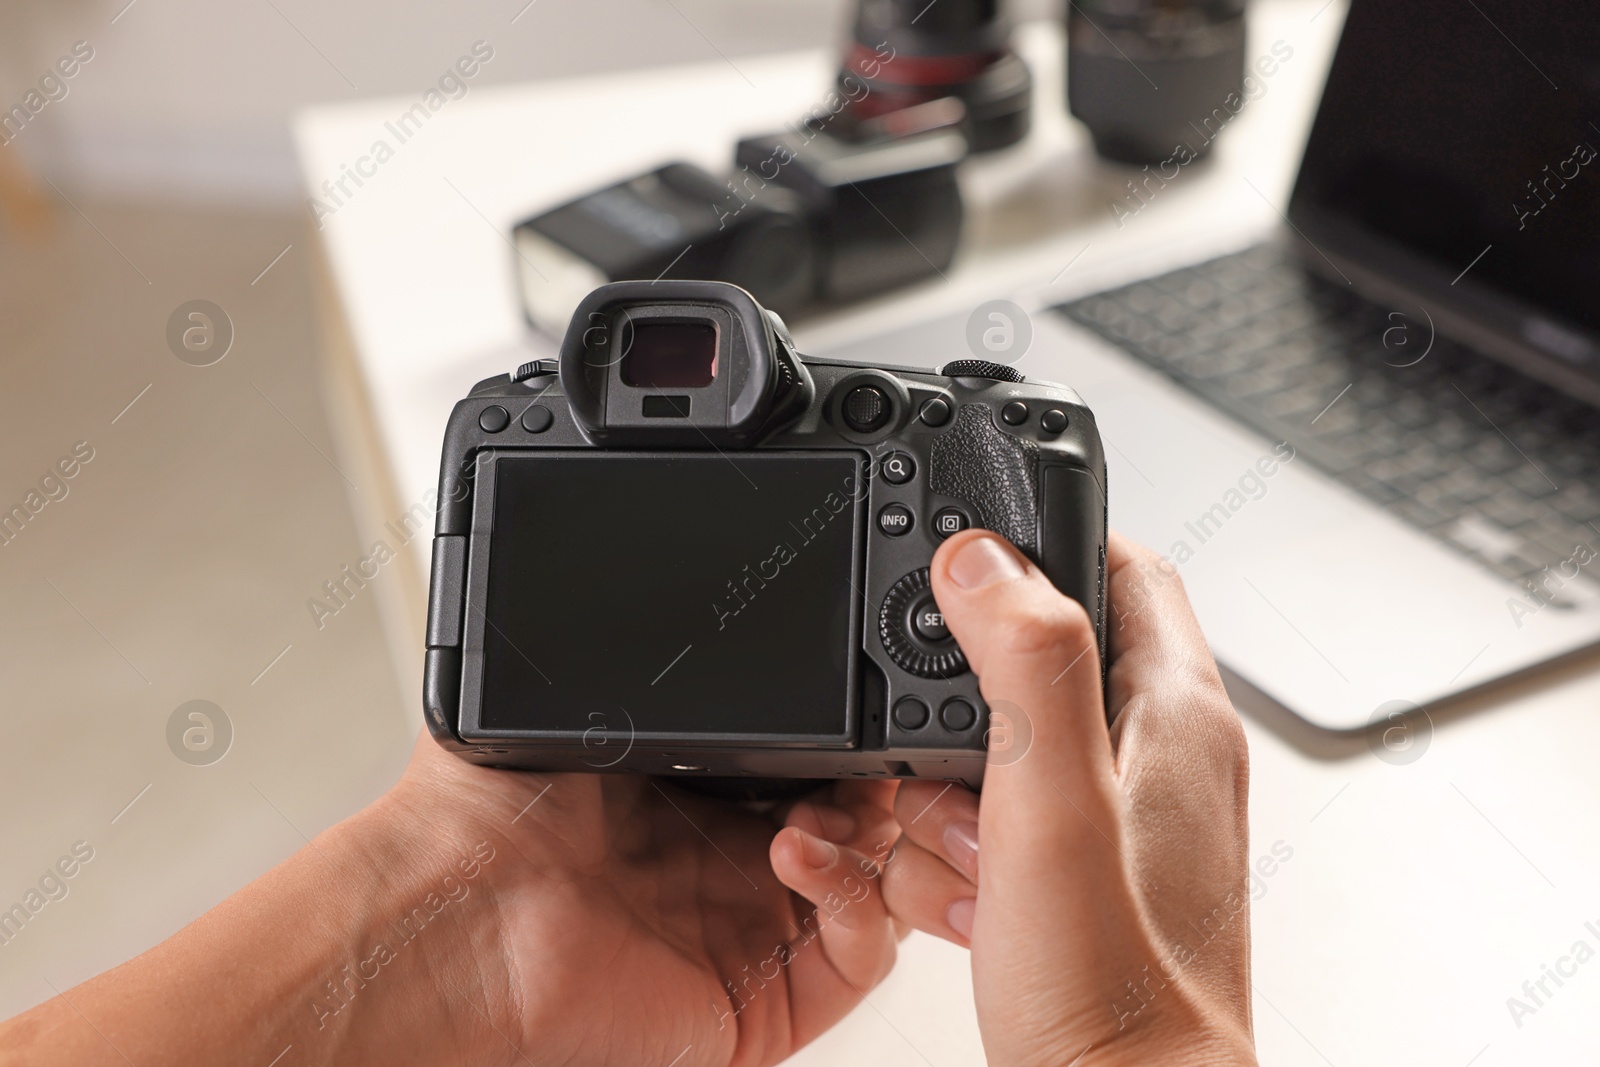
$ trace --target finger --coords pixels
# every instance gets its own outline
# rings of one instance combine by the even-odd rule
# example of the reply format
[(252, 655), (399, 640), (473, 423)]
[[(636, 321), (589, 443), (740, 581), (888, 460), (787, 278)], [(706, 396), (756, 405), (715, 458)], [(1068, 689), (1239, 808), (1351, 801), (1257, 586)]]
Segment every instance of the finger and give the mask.
[(977, 796), (957, 784), (926, 781), (907, 781), (897, 795), (895, 814), (906, 840), (945, 860), (973, 886), (978, 882), (978, 863), (979, 803)]
[(799, 828), (809, 834), (835, 844), (848, 842), (858, 831), (858, 820), (852, 812), (829, 804), (809, 800), (798, 802), (791, 807), (783, 822), (783, 826)]
[(835, 784), (835, 803), (853, 814), (857, 821), (857, 831), (853, 836), (839, 843), (855, 849), (880, 862), (891, 850), (900, 833), (900, 829), (894, 818), (895, 799), (900, 783), (892, 780), (877, 781), (845, 780)]
[(802, 801), (789, 810), (784, 822), (822, 839), (854, 850), (881, 861), (899, 836), (899, 824), (894, 823), (894, 813), (874, 805), (857, 805), (850, 808), (838, 808), (813, 801)]
[(791, 826), (779, 832), (774, 839), (771, 854), (774, 870), (785, 885), (825, 912), (825, 921), (818, 928), (836, 925), (849, 930), (873, 932), (887, 924), (887, 915), (880, 893), (872, 890), (882, 873), (882, 865), (858, 852), (823, 840)]
[[(1194, 614), (1177, 567), (1163, 557), (1113, 531), (1109, 535), (1107, 559), (1108, 638), (1112, 654), (1113, 686), (1152, 688), (1158, 683), (1180, 683), (1212, 690), (1222, 684), (1211, 651)], [(1112, 707), (1120, 706), (1114, 689)]]
[(897, 921), (965, 947), (969, 946), (976, 900), (974, 885), (941, 857), (905, 838), (896, 845), (893, 861), (884, 866), (883, 891), (891, 916)]
[(894, 822), (894, 793), (899, 782), (839, 782), (832, 789), (819, 792), (808, 800), (798, 801), (784, 818), (784, 825), (793, 825), (824, 840), (854, 849), (881, 862), (899, 836), (899, 825)]
[(772, 867), (780, 881), (815, 907), (811, 914), (801, 914), (791, 935), (788, 967), (793, 985), (797, 1044), (805, 1042), (839, 1017), (839, 1005), (853, 1004), (887, 975), (896, 957), (898, 935), (890, 920), (880, 883), (883, 867), (860, 853), (817, 838), (794, 826), (777, 833), (769, 850)]
[(1220, 792), (1219, 801), (1242, 808), (1247, 772), (1247, 751), (1242, 726), (1222, 684), (1215, 662), (1193, 613), (1175, 567), (1159, 555), (1114, 533), (1108, 542), (1108, 597), (1117, 607), (1109, 636), (1115, 652), (1107, 683), (1117, 716), (1113, 731), (1119, 773), (1126, 777), (1135, 768), (1148, 775), (1163, 775)]
[(935, 555), (931, 579), (938, 604), (978, 678), (986, 703), (1006, 706), (1008, 717), (1026, 724), (1032, 740), (1026, 751), (999, 757), (991, 748), (980, 805), (983, 877), (975, 928), (983, 935), (1022, 945), (1038, 937), (1038, 915), (1049, 914), (1061, 927), (1082, 932), (1076, 952), (1113, 951), (1122, 931), (1139, 928), (1134, 881), (1141, 876), (1128, 860), (1121, 797), (1105, 715), (1094, 629), (1084, 608), (1057, 591), (1044, 574), (1006, 541), (987, 531), (968, 531), (948, 539)]
[[(895, 793), (899, 783), (893, 780), (873, 780), (845, 779), (829, 782), (800, 799), (788, 804), (775, 807), (772, 811), (772, 817), (778, 826), (790, 825), (789, 815), (795, 808), (807, 804), (850, 812), (854, 817), (859, 811), (869, 817), (867, 821), (876, 823), (882, 814), (892, 813)], [(836, 843), (845, 843), (842, 838), (821, 834)], [(810, 826), (806, 826), (807, 832), (819, 832)], [(830, 827), (843, 824), (830, 822)], [(855, 833), (853, 828), (842, 832)]]
[(1084, 817), (1101, 826), (1111, 815), (1112, 752), (1105, 717), (1095, 632), (1084, 607), (1058, 592), (1046, 576), (1011, 545), (991, 532), (972, 530), (951, 537), (936, 553), (932, 567), (932, 588), (948, 623), (978, 678), (985, 701), (1025, 720), (1032, 736), (1028, 751), (999, 765), (991, 758), (984, 785), (985, 801), (996, 788), (1005, 790), (1012, 815), (1008, 829), (1058, 842), (1064, 832), (1076, 839)]
[(869, 805), (885, 811), (892, 811), (899, 782), (892, 780), (871, 780), (845, 779), (835, 783), (833, 787), (833, 802), (839, 806), (852, 807), (859, 805)]

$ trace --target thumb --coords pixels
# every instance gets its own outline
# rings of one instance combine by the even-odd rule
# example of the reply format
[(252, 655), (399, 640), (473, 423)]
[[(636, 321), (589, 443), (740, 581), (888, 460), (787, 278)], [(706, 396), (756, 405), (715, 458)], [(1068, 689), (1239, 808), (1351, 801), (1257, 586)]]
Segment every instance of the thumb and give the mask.
[(932, 587), (941, 611), (977, 676), (992, 717), (1006, 716), (1020, 746), (1001, 756), (991, 747), (979, 813), (986, 871), (1007, 852), (1044, 858), (1070, 848), (1077, 866), (1114, 849), (1106, 859), (1116, 867), (1121, 847), (1121, 799), (1114, 781), (1114, 760), (1106, 719), (1096, 635), (1085, 607), (1061, 594), (1033, 563), (997, 534), (974, 530), (951, 537), (936, 553), (931, 570)]

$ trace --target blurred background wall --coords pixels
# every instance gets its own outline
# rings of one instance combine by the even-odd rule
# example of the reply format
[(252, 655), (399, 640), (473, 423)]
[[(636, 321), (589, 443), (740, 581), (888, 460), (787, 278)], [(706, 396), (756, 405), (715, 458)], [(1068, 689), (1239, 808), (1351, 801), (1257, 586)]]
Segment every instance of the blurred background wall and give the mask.
[[(0, 98), (9, 107), (77, 40), (88, 40), (96, 56), (18, 142), (36, 166), (102, 196), (193, 198), (278, 206), (295, 203), (299, 186), (285, 119), (305, 104), (408, 92), (430, 82), (470, 43), (482, 38), (497, 50), (475, 86), (591, 73), (827, 44), (841, 32), (849, 13), (845, 0), (536, 0), (468, 0), (460, 3), (290, 0), (252, 0), (223, 4), (195, 0), (36, 0), (13, 0), (0, 7)], [(1016, 7), (1022, 15), (1044, 11), (1047, 0)]]

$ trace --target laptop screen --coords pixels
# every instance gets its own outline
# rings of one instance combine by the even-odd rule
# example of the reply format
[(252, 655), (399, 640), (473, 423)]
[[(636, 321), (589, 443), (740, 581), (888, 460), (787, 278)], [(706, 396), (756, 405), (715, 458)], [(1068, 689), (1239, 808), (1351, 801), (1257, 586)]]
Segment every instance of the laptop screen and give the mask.
[(1315, 243), (1330, 241), (1340, 252), (1435, 295), (1479, 321), (1581, 369), (1600, 376), (1600, 16), (1592, 0), (1353, 0), (1298, 179), (1290, 216)]

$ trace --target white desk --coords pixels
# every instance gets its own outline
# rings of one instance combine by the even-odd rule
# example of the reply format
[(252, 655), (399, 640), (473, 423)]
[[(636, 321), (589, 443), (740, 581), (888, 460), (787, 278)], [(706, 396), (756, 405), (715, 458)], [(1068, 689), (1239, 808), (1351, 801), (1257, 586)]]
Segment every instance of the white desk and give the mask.
[[(1442, 722), (1422, 760), (1399, 768), (1263, 710), (1246, 709), (1253, 756), (1252, 829), (1256, 855), (1282, 840), (1294, 851), (1255, 903), (1255, 1021), (1263, 1062), (1280, 1065), (1590, 1063), (1600, 1059), (1600, 961), (1586, 964), (1518, 1027), (1505, 1002), (1581, 939), (1600, 952), (1600, 873), (1600, 857), (1582, 829), (1600, 810), (1593, 767), (1600, 754), (1600, 675), (1575, 668), (1540, 687), (1503, 695), (1481, 713)], [(593, 186), (675, 158), (724, 168), (735, 136), (772, 127), (812, 106), (828, 89), (833, 57), (809, 53), (492, 90), (447, 105), (328, 220), (322, 232), (330, 279), (329, 395), (346, 461), (377, 489), (359, 494), (360, 519), (375, 536), (436, 484), (439, 442), (452, 404), (477, 380), (553, 350), (554, 340), (528, 334), (518, 314), (506, 234), (514, 221)], [(1208, 246), (1223, 247), (1278, 221), (1344, 8), (1312, 0), (1256, 4), (1248, 55), (1252, 61), (1281, 39), (1295, 52), (1220, 140), (1211, 163), (1193, 168), (1120, 228), (1108, 206), (1130, 173), (1100, 165), (1060, 103), (1060, 38), (1052, 25), (1028, 25), (1021, 39), (1038, 81), (1035, 132), (1023, 147), (969, 164), (963, 178), (969, 213), (966, 245), (947, 278), (796, 325), (801, 350), (815, 351), (1000, 296), (1024, 293), (1023, 303), (1115, 281)], [(800, 1064), (952, 1065), (982, 1062), (964, 952), (917, 935), (904, 945), (902, 967), (847, 1021), (793, 1061)], [(308, 110), (295, 128), (310, 188), (355, 160), (412, 101), (389, 100)], [(408, 581), (393, 584), (386, 612), (405, 691), (417, 691), (427, 538), (414, 540)]]

